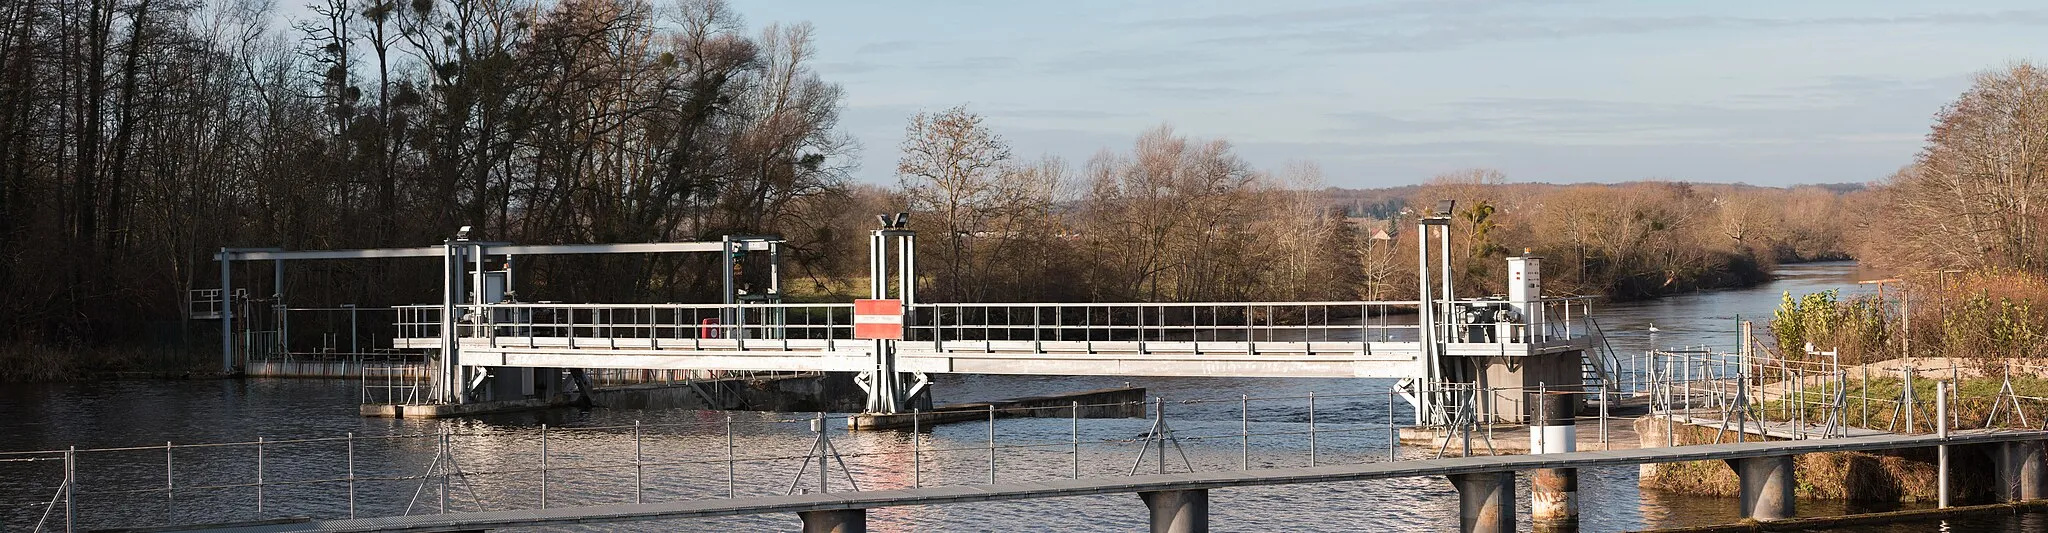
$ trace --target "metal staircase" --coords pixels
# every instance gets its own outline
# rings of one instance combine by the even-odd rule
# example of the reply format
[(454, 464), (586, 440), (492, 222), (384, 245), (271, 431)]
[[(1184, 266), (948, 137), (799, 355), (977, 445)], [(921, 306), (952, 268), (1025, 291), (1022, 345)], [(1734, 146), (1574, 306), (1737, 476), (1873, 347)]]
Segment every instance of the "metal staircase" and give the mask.
[(1603, 330), (1594, 318), (1588, 316), (1584, 318), (1591, 340), (1589, 348), (1582, 352), (1582, 382), (1586, 387), (1586, 392), (1599, 392), (1603, 401), (1626, 391), (1622, 391), (1620, 383), (1621, 370), (1618, 358), (1605, 337)]

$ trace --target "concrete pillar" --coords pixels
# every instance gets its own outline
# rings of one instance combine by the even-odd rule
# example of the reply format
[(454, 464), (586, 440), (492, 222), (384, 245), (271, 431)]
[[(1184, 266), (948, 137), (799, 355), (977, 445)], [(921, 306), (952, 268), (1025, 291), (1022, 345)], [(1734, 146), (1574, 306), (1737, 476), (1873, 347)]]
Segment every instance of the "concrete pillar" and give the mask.
[[(1532, 474), (1531, 512), (1533, 525), (1539, 530), (1556, 531), (1576, 531), (1579, 516), (1576, 469), (1562, 468), (1558, 469), (1537, 469)], [(1532, 394), (1530, 407), (1534, 419), (1531, 428), (1531, 454), (1568, 453), (1576, 451), (1575, 402), (1570, 394)]]
[(1515, 494), (1515, 472), (1498, 472), (1494, 473), (1462, 474), (1447, 476), (1459, 493), (1460, 507), (1460, 531), (1470, 533), (1510, 533), (1516, 531)]
[(1795, 513), (1794, 490), (1796, 486), (1794, 471), (1794, 457), (1787, 455), (1730, 460), (1728, 462), (1738, 475), (1740, 488), (1740, 509), (1742, 517), (1763, 521), (1779, 520), (1793, 517)]
[(843, 509), (841, 510), (807, 511), (798, 513), (803, 523), (802, 533), (866, 533), (866, 515), (864, 509)]
[(2044, 441), (2020, 441), (2000, 444), (1993, 448), (1992, 452), (2000, 485), (1999, 494), (2007, 502), (2048, 499), (2048, 466), (2044, 466)]
[(1209, 502), (1207, 489), (1140, 492), (1139, 496), (1148, 508), (1150, 519), (1150, 532), (1155, 533), (1205, 533), (1209, 531)]

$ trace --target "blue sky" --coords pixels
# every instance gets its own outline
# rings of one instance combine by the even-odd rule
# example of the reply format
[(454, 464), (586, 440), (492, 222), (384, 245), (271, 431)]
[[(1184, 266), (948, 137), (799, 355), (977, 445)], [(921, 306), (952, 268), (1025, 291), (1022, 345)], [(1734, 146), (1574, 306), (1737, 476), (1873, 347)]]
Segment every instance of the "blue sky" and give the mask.
[(862, 143), (859, 181), (890, 184), (906, 119), (912, 114), (966, 104), (1009, 141), (1020, 158), (1056, 154), (1077, 168), (1102, 148), (1126, 150), (1138, 133), (1165, 122), (1188, 136), (1228, 138), (1256, 166), (1269, 170), (1304, 161), (1320, 165), (1328, 186), (1373, 187), (1418, 183), (1439, 172), (1472, 167), (1500, 168), (1515, 182), (1619, 181), (1648, 178), (1774, 185), (1877, 181), (1911, 160), (1938, 109), (1968, 87), (1972, 74), (2023, 59), (2048, 60), (2048, 4), (2036, 1), (1607, 1), (1419, 0), (1376, 2), (1115, 1), (1073, 2), (735, 0), (750, 26), (809, 20), (817, 29), (817, 69), (847, 93), (842, 129)]

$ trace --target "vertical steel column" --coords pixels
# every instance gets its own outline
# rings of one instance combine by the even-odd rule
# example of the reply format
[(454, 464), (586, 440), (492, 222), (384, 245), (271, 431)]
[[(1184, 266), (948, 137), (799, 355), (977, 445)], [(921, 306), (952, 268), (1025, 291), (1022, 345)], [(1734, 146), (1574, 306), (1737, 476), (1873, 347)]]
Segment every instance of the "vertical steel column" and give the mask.
[(1447, 476), (1459, 494), (1460, 516), (1460, 531), (1468, 533), (1510, 533), (1516, 531), (1515, 497), (1514, 492), (1515, 472), (1488, 472), (1490, 473), (1456, 474)]
[(1419, 294), (1418, 305), (1418, 344), (1421, 351), (1420, 359), (1423, 366), (1416, 388), (1416, 403), (1415, 424), (1422, 425), (1434, 422), (1430, 418), (1435, 405), (1434, 388), (1440, 371), (1434, 347), (1432, 309), (1434, 305), (1431, 296), (1431, 281), (1429, 273), (1429, 225), (1425, 220), (1417, 225)]
[[(1938, 455), (1937, 478), (1938, 508), (1950, 508), (1950, 448), (1945, 444), (1937, 446)], [(1945, 442), (1948, 438), (1948, 428), (1949, 424), (1947, 404), (1949, 382), (1936, 381), (1936, 429), (1938, 438)]]
[(460, 387), (455, 360), (456, 340), (454, 333), (454, 311), (458, 277), (455, 273), (458, 264), (456, 250), (452, 240), (444, 241), (442, 297), (438, 328), (440, 355), (435, 374), (434, 400), (445, 403), (460, 403)]
[[(733, 274), (733, 240), (731, 235), (722, 235), (721, 240), (721, 254), (722, 303), (730, 307), (735, 301), (734, 295), (735, 281)], [(732, 321), (730, 317), (724, 317), (728, 323)]]
[(231, 267), (233, 260), (228, 248), (222, 247), (219, 255), (221, 292), (219, 313), (221, 322), (222, 375), (230, 375), (234, 373), (235, 360), (233, 334), (234, 309), (233, 292), (231, 281)]
[(1142, 492), (1138, 494), (1141, 500), (1148, 507), (1151, 533), (1205, 533), (1209, 531), (1209, 497), (1206, 489)]
[(289, 357), (288, 332), (288, 314), (283, 292), (284, 282), (284, 262), (281, 258), (273, 261), (274, 265), (273, 292), (273, 306), (275, 310), (275, 320), (277, 327), (277, 345), (280, 356)]
[(1442, 291), (1443, 312), (1440, 321), (1445, 327), (1445, 334), (1442, 338), (1448, 342), (1455, 337), (1455, 329), (1459, 319), (1455, 310), (1454, 293), (1454, 277), (1451, 265), (1451, 227), (1447, 221), (1440, 226), (1440, 233), (1441, 243), (1439, 252), (1440, 260), (1440, 271)]

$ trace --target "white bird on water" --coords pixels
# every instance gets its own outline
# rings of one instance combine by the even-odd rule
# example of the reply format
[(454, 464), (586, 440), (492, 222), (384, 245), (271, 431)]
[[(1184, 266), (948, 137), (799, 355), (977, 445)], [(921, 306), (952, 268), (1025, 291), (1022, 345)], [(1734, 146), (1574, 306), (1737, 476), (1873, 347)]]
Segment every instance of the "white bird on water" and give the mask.
[(1653, 322), (1648, 326), (1648, 332), (1655, 333), (1661, 330), (1655, 326)]

